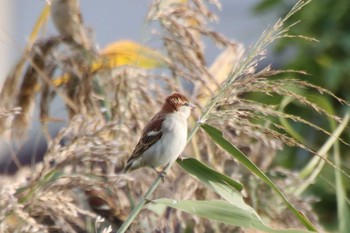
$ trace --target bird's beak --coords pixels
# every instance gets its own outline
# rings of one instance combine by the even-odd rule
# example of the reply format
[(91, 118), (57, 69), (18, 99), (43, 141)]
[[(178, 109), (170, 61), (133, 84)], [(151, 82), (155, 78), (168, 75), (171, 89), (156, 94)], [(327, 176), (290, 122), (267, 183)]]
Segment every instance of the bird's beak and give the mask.
[(191, 103), (189, 103), (189, 106), (192, 111), (194, 108), (196, 108), (196, 105), (195, 105)]

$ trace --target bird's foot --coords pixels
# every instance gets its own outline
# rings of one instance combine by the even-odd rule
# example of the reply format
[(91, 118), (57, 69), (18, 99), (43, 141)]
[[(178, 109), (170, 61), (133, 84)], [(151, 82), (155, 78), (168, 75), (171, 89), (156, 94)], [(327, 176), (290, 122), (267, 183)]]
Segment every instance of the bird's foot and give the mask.
[(161, 179), (164, 184), (164, 182), (166, 174), (166, 171), (165, 173), (164, 169), (160, 171), (159, 171), (156, 169), (154, 169), (158, 175)]
[(158, 172), (158, 175), (161, 179), (164, 184), (166, 173), (163, 169), (162, 171)]

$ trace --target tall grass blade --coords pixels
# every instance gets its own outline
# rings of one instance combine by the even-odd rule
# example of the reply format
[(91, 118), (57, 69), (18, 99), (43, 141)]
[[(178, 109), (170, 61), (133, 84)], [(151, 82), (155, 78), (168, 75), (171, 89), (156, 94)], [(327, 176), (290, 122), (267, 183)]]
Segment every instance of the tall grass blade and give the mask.
[(280, 196), (287, 206), (301, 223), (305, 226), (308, 230), (317, 231), (315, 227), (305, 216), (292, 205), (276, 185), (270, 180), (266, 174), (262, 171), (243, 153), (233, 145), (229, 141), (225, 139), (222, 132), (216, 128), (210, 125), (206, 124), (202, 124), (201, 126), (210, 137), (222, 148), (230, 154), (241, 163), (248, 169), (266, 183), (275, 191), (278, 196)]
[[(313, 182), (321, 171), (326, 161), (321, 159), (320, 155), (321, 156), (324, 157), (328, 152), (333, 145), (338, 142), (336, 142), (340, 135), (345, 129), (347, 126), (349, 122), (350, 116), (348, 113), (344, 118), (341, 124), (337, 127), (329, 138), (317, 152), (320, 156), (316, 156), (312, 159), (310, 161), (303, 169), (299, 174), (300, 178), (305, 179), (305, 182), (295, 190), (295, 194), (299, 195)], [(341, 168), (340, 164), (335, 164), (336, 167)], [(334, 169), (336, 170), (340, 172), (342, 172), (338, 169)]]
[(154, 201), (151, 203), (166, 205), (201, 217), (206, 218), (220, 222), (233, 225), (242, 227), (255, 229), (261, 231), (275, 233), (281, 233), (285, 232), (292, 233), (300, 233), (311, 232), (306, 230), (289, 229), (277, 230), (265, 225), (253, 209), (247, 210), (246, 208), (239, 205), (231, 204), (221, 200), (200, 201), (190, 200), (186, 200), (180, 201), (168, 199), (159, 199)]
[[(335, 174), (336, 193), (337, 203), (338, 220), (339, 224), (339, 232), (343, 233), (350, 232), (350, 209), (348, 204), (346, 201), (347, 197), (346, 196), (346, 190), (344, 186), (342, 175), (341, 171), (337, 169), (334, 170)], [(341, 160), (339, 146), (339, 142), (335, 142), (334, 147), (334, 156), (335, 164), (337, 167), (341, 167)], [(349, 119), (349, 114), (346, 115), (347, 119)]]
[(229, 177), (214, 170), (197, 160), (193, 158), (186, 158), (182, 160), (179, 159), (177, 162), (184, 170), (198, 179), (207, 185), (212, 186), (213, 183), (218, 183), (222, 185), (227, 186), (234, 189), (238, 191), (242, 191), (243, 187), (243, 185), (233, 180)]

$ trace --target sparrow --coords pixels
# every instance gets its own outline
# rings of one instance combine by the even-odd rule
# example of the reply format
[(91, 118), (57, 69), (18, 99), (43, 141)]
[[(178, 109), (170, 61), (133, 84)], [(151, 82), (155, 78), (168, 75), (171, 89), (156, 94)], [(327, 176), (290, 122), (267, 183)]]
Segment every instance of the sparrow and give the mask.
[(150, 121), (143, 129), (141, 137), (126, 164), (124, 172), (132, 171), (141, 167), (150, 167), (157, 171), (156, 168), (165, 166), (175, 161), (185, 148), (187, 139), (187, 120), (190, 115), (191, 111), (195, 106), (182, 94), (176, 92), (166, 98), (161, 109)]

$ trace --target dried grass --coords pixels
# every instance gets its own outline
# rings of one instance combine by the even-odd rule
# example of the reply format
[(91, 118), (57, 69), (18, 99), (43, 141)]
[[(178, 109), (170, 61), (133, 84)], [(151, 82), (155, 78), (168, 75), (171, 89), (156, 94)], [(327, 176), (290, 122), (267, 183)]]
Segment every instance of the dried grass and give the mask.
[[(105, 67), (93, 72), (90, 65), (98, 56), (87, 41), (71, 50), (72, 45), (60, 37), (46, 38), (35, 44), (25, 61), (21, 60), (8, 77), (1, 93), (0, 112), (1, 132), (9, 128), (14, 136), (23, 137), (32, 119), (31, 112), (35, 104), (35, 96), (40, 94), (40, 117), (44, 126), (55, 118), (50, 114), (51, 101), (57, 94), (66, 105), (69, 117), (64, 128), (53, 139), (47, 135), (48, 149), (42, 162), (35, 165), (30, 171), (23, 167), (15, 177), (2, 177), (0, 195), (0, 232), (109, 232), (123, 222), (136, 201), (148, 188), (155, 176), (153, 170), (141, 169), (130, 174), (119, 174), (133, 148), (145, 123), (160, 106), (162, 100), (170, 91), (183, 91), (199, 106), (204, 106), (204, 99), (211, 97), (217, 87), (224, 88), (212, 112), (204, 120), (220, 127), (235, 145), (244, 151), (264, 170), (270, 170), (276, 151), (282, 149), (283, 145), (305, 147), (283, 132), (283, 127), (273, 121), (270, 117), (281, 117), (302, 123), (328, 134), (326, 130), (297, 116), (280, 112), (273, 106), (246, 99), (247, 93), (260, 92), (268, 95), (289, 96), (305, 106), (334, 119), (340, 119), (331, 115), (290, 88), (310, 88), (329, 95), (343, 102), (328, 91), (303, 81), (292, 79), (287, 80), (269, 79), (282, 71), (273, 71), (269, 67), (256, 72), (257, 63), (263, 58), (265, 45), (287, 33), (288, 29), (277, 29), (284, 22), (278, 21), (274, 35), (268, 34), (243, 56), (242, 46), (223, 37), (208, 27), (208, 21), (217, 19), (204, 1), (167, 1), (155, 0), (151, 6), (148, 19), (159, 22), (163, 31), (157, 34), (164, 41), (165, 60), (170, 72), (160, 75), (152, 71), (133, 66), (111, 68)], [(275, 226), (297, 227), (299, 223), (290, 220), (286, 209), (268, 209), (269, 205), (276, 206), (276, 201), (268, 191), (266, 197), (261, 195), (260, 182), (255, 189), (251, 187), (256, 181), (229, 158), (211, 142), (203, 132), (198, 132), (183, 155), (194, 154), (197, 158), (208, 163), (218, 171), (223, 171), (233, 178), (242, 180), (248, 190), (247, 201), (255, 206), (254, 195), (259, 195), (259, 202), (256, 208), (275, 221)], [(216, 232), (240, 231), (235, 227), (212, 222), (171, 209), (166, 209), (158, 214), (151, 210), (144, 210), (131, 227), (130, 232), (183, 232), (186, 227), (192, 226), (195, 232), (211, 231)], [(176, 199), (211, 199), (219, 197), (175, 166), (161, 186), (154, 192), (154, 197), (168, 197)], [(210, 38), (231, 55), (220, 59), (221, 67), (207, 68), (203, 46), (203, 38)], [(286, 193), (300, 209), (308, 211), (311, 219), (315, 219), (308, 201), (302, 201), (290, 193)], [(67, 75), (60, 85), (53, 84), (58, 73)], [(192, 85), (191, 92), (181, 84), (185, 79)], [(297, 177), (288, 175), (290, 182), (299, 182)], [(223, 82), (231, 70), (231, 82)], [(197, 120), (200, 112), (195, 112), (192, 122)], [(290, 184), (280, 180), (282, 189)], [(75, 38), (74, 44), (83, 43)], [(105, 221), (101, 220), (98, 215), (104, 216)]]

